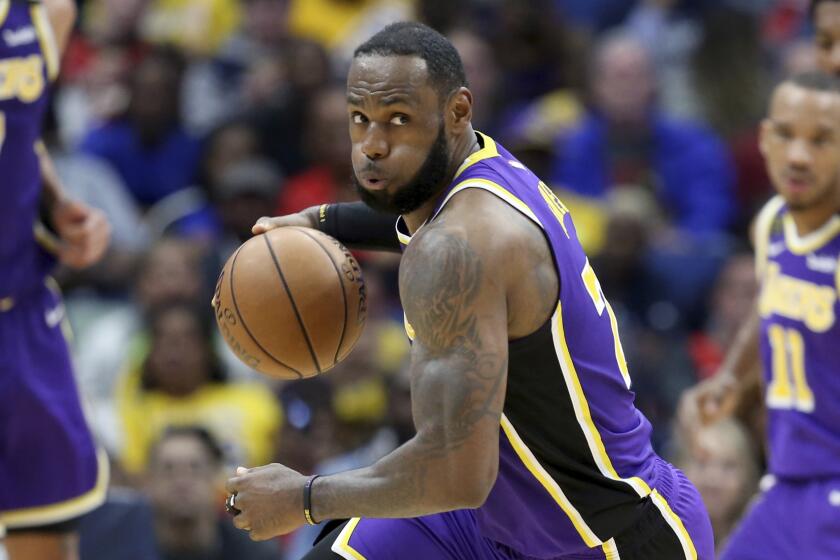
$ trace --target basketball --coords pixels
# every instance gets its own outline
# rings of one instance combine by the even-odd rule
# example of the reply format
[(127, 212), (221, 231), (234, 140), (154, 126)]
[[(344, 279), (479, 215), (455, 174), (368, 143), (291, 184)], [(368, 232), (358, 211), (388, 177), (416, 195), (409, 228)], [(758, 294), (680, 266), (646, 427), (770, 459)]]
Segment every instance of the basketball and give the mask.
[(254, 237), (243, 243), (228, 260), (219, 275), (213, 299), (216, 321), (225, 341), (239, 359), (253, 369), (273, 378), (294, 379), (310, 377), (327, 371), (346, 357), (359, 339), (366, 320), (366, 290), (359, 265), (348, 249), (332, 237), (313, 229), (294, 227), (282, 227)]

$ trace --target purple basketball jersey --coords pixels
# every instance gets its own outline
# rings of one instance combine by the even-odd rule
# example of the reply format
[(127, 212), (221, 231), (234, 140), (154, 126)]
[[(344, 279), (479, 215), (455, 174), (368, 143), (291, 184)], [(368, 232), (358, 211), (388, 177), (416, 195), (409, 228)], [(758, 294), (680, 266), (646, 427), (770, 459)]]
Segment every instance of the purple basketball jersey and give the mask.
[[(553, 252), (561, 290), (554, 314), (540, 329), (525, 338), (510, 341), (508, 382), (500, 438), (500, 463), (497, 481), (486, 503), (476, 511), (477, 526), (483, 536), (527, 555), (544, 559), (574, 554), (589, 558), (591, 548), (611, 558), (616, 550), (615, 536), (637, 523), (641, 506), (651, 501), (673, 529), (685, 558), (707, 557), (708, 537), (691, 534), (669, 504), (674, 501), (676, 470), (656, 455), (650, 445), (651, 423), (634, 407), (634, 397), (613, 311), (604, 296), (595, 273), (581, 247), (569, 212), (555, 194), (519, 161), (490, 138), (480, 134), (484, 148), (467, 158), (439, 204), (435, 216), (454, 195), (467, 188), (481, 189), (505, 201), (541, 228)], [(411, 241), (402, 219), (397, 224), (398, 236), (404, 245)], [(699, 516), (708, 524), (705, 512), (699, 507)], [(406, 325), (409, 336), (413, 336), (411, 325)]]
[(769, 471), (778, 477), (797, 478), (840, 476), (840, 330), (838, 292), (840, 288), (840, 215), (835, 215), (818, 230), (804, 237), (799, 236), (783, 199), (777, 195), (766, 205), (757, 218), (757, 270), (760, 282), (761, 350), (765, 383), (765, 397), (768, 410)]
[(0, 298), (18, 297), (23, 290), (39, 289), (51, 260), (37, 245), (33, 232), (33, 227), (37, 218), (41, 184), (39, 162), (35, 149), (41, 133), (43, 116), (47, 107), (50, 81), (57, 71), (58, 54), (44, 8), (40, 3), (16, 0), (0, 0), (0, 178), (0, 222), (3, 234), (0, 238)]

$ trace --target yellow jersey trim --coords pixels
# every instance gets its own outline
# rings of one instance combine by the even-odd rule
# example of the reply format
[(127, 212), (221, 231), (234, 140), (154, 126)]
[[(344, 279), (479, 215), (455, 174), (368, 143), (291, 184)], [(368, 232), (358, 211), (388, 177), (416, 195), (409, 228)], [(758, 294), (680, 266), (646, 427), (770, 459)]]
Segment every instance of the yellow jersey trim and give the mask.
[(103, 503), (106, 497), (109, 475), (109, 465), (107, 455), (100, 448), (97, 452), (97, 480), (93, 488), (80, 496), (55, 504), (0, 512), (0, 525), (4, 525), (9, 528), (24, 528), (41, 526), (65, 521), (89, 512)]
[(58, 75), (60, 67), (60, 60), (59, 51), (54, 34), (43, 4), (38, 3), (31, 6), (31, 18), (36, 30), (39, 40), (43, 56), (46, 63), (48, 76), (51, 81), (55, 80)]
[(837, 236), (840, 232), (840, 216), (835, 214), (822, 226), (816, 230), (802, 237), (798, 234), (795, 222), (790, 214), (783, 215), (783, 222), (785, 241), (786, 245), (791, 252), (797, 255), (805, 255), (814, 251), (825, 245)]
[(4, 23), (8, 15), (10, 8), (11, 4), (11, 0), (0, 0), (0, 27)]
[(605, 555), (605, 560), (620, 560), (620, 556), (614, 539), (610, 539), (602, 545), (602, 550)]
[(515, 429), (506, 416), (502, 413), (501, 426), (506, 436), (520, 459), (533, 476), (537, 479), (563, 511), (570, 520), (586, 545), (591, 548), (604, 544), (586, 523), (579, 512), (573, 505), (553, 478), (540, 464), (528, 447), (521, 439)]
[(565, 339), (565, 332), (562, 317), (562, 304), (558, 302), (557, 310), (552, 318), (552, 332), (556, 351), (567, 388), (569, 392), (577, 420), (584, 434), (595, 462), (604, 477), (614, 480), (624, 482), (633, 488), (640, 497), (647, 497), (651, 492), (650, 487), (639, 477), (623, 478), (619, 476), (613, 466), (605, 448), (599, 432), (593, 421), (586, 397), (581, 385)]
[(414, 341), (416, 334), (412, 325), (409, 323), (407, 318), (404, 312), (403, 316), (404, 320), (404, 328), (407, 335), (410, 341)]
[(490, 137), (480, 132), (476, 131), (476, 132), (482, 139), (484, 147), (468, 156), (461, 165), (456, 172), (454, 179), (457, 179), (466, 169), (482, 160), (498, 156), (499, 154), (495, 141)]
[(367, 560), (364, 556), (352, 547), (349, 542), (353, 532), (362, 518), (352, 518), (344, 527), (331, 547), (332, 551), (347, 560)]
[[(480, 178), (469, 179), (455, 185), (446, 196), (438, 209), (427, 221), (427, 223), (433, 219), (444, 209), (446, 205), (453, 196), (462, 191), (469, 188), (480, 188), (493, 194), (505, 201), (527, 217), (536, 223), (539, 227), (544, 229), (542, 223), (525, 202), (499, 184), (489, 180)], [(402, 245), (408, 245), (413, 237), (400, 231), (398, 221), (396, 229), (397, 235), (399, 240)]]
[(529, 218), (542, 228), (543, 227), (539, 219), (528, 206), (528, 205), (512, 193), (497, 183), (486, 179), (478, 178), (466, 180), (452, 188), (433, 217), (437, 215), (445, 206), (448, 201), (456, 194), (468, 188), (479, 188), (492, 193), (499, 197)]
[(671, 509), (665, 500), (656, 490), (652, 490), (644, 480), (638, 477), (623, 478), (618, 475), (607, 453), (600, 435), (592, 419), (590, 410), (567, 346), (562, 318), (562, 304), (558, 303), (557, 310), (552, 318), (552, 331), (555, 347), (567, 387), (569, 391), (577, 420), (583, 431), (594, 460), (603, 476), (630, 485), (641, 498), (649, 496), (663, 515), (666, 521), (674, 530), (686, 553), (686, 558), (697, 560), (696, 550), (690, 537), (679, 518)]
[(400, 231), (397, 226), (397, 236), (399, 241), (402, 245), (407, 246), (410, 242), (412, 238), (412, 236), (407, 235)]
[(665, 499), (654, 489), (651, 494), (651, 498), (653, 502), (663, 515), (664, 519), (676, 534), (682, 547), (686, 560), (697, 560), (697, 553), (694, 544), (681, 519), (673, 511)]
[(771, 226), (779, 211), (784, 206), (784, 200), (780, 195), (776, 195), (768, 201), (756, 216), (754, 235), (756, 275), (760, 278), (763, 274), (768, 258), (769, 239)]

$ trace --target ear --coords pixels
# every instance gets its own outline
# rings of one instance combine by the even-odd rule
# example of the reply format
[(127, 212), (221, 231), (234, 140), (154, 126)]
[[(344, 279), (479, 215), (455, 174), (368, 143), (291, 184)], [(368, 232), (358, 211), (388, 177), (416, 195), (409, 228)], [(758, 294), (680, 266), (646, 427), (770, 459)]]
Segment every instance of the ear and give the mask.
[(463, 132), (471, 124), (473, 99), (471, 91), (465, 87), (460, 87), (457, 91), (452, 94), (448, 100), (445, 112), (445, 119), (450, 130), (455, 133)]
[(772, 132), (771, 129), (771, 123), (769, 119), (766, 118), (762, 120), (759, 131), (758, 146), (761, 153), (765, 158), (767, 157), (768, 145), (769, 139)]

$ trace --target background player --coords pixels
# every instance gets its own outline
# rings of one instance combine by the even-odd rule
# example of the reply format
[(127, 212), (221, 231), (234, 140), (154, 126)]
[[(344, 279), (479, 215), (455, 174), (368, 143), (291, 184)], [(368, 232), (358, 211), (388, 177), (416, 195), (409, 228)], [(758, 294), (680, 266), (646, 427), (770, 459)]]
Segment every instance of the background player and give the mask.
[[(75, 268), (85, 267), (97, 261), (107, 246), (109, 227), (101, 212), (66, 198), (45, 151), (38, 141), (50, 83), (58, 74), (61, 52), (73, 26), (76, 11), (73, 0), (22, 1), (0, 0), (0, 193), (0, 219), (3, 234), (0, 240), (0, 398), (4, 404), (0, 413), (0, 527), (8, 531), (4, 544), (12, 560), (31, 559), (45, 560), (76, 558), (72, 520), (98, 505), (104, 499), (107, 477), (105, 456), (98, 457), (84, 420), (61, 327), (63, 308), (59, 296), (45, 281), (53, 259), (35, 240), (49, 244), (61, 262)], [(57, 234), (57, 239), (41, 227), (34, 229), (40, 205)]]
[[(840, 290), (840, 121), (840, 80), (826, 75), (806, 75), (782, 82), (774, 92), (768, 117), (762, 124), (760, 146), (777, 193), (760, 212), (755, 223), (756, 266), (761, 285), (755, 316), (746, 322), (739, 343), (727, 360), (728, 366), (713, 379), (695, 389), (684, 406), (697, 405), (702, 420), (711, 421), (734, 408), (740, 384), (747, 382), (760, 353), (763, 366), (768, 425), (770, 487), (752, 508), (733, 537), (723, 557), (741, 560), (764, 558), (837, 558), (840, 554), (840, 405), (840, 358), (836, 350), (840, 339), (838, 294)], [(791, 515), (790, 505), (796, 504), (796, 516)], [(694, 415), (684, 410), (684, 420)]]
[(456, 50), (441, 35), (420, 24), (393, 24), (356, 50), (348, 79), (348, 111), (355, 177), (361, 196), (369, 205), (402, 215), (397, 227), (405, 250), (400, 269), (400, 288), (409, 336), (414, 340), (411, 352), (412, 400), (417, 436), (369, 468), (314, 479), (277, 464), (241, 472), (227, 483), (239, 513), (233, 522), (259, 540), (290, 531), (305, 523), (304, 507), (315, 520), (356, 517), (324, 539), (307, 558), (619, 558), (713, 558), (711, 528), (698, 493), (681, 473), (657, 457), (650, 446), (650, 424), (634, 407), (629, 377), (612, 311), (579, 244), (568, 210), (540, 180), (490, 137), (475, 132), (471, 126), (472, 100)]

